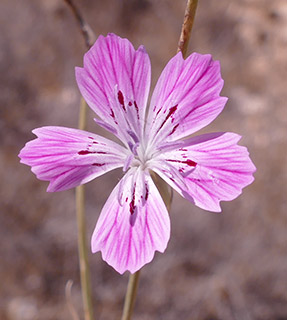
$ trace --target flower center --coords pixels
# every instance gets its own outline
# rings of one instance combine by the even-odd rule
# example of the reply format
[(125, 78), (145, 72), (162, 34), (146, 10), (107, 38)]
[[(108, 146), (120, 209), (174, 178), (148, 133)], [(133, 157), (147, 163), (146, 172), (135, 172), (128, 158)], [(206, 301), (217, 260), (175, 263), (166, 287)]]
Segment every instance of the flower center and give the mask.
[(128, 145), (130, 153), (127, 157), (125, 163), (123, 167), (124, 172), (128, 170), (128, 168), (133, 167), (139, 167), (143, 170), (147, 167), (148, 163), (148, 162), (151, 158), (151, 156), (150, 152), (147, 152), (147, 150), (144, 144), (140, 141), (135, 133), (131, 131), (128, 131), (129, 136), (133, 139), (130, 142), (129, 140)]

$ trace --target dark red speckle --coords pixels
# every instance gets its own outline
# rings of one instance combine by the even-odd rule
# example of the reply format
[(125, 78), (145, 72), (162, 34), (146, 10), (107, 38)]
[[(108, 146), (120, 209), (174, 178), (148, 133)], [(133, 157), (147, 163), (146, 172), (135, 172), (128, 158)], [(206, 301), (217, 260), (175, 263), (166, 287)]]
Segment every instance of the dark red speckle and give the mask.
[(137, 117), (139, 120), (139, 109), (137, 104), (135, 100), (134, 102), (134, 105), (137, 113)]
[(165, 119), (162, 123), (159, 129), (157, 130), (159, 131), (170, 117), (174, 114), (177, 109), (177, 106), (179, 105), (176, 105), (170, 108), (168, 113)]
[(106, 165), (103, 163), (94, 163), (91, 165), (99, 167)]
[(189, 166), (195, 167), (197, 164), (197, 163), (189, 159), (182, 161), (181, 160), (167, 159), (167, 161), (171, 162), (175, 162), (179, 163), (186, 164)]
[(169, 114), (166, 116), (168, 117), (172, 115), (177, 109), (177, 106), (179, 105), (174, 105), (176, 106), (171, 107), (169, 111)]
[(115, 119), (115, 115), (113, 109), (110, 109), (111, 113), (112, 114), (110, 114), (113, 119)]
[(130, 106), (132, 106), (132, 102), (130, 100), (128, 104)]
[(124, 111), (126, 111), (124, 103), (124, 99), (123, 94), (121, 91), (118, 91), (118, 100), (121, 106), (123, 107)]
[(93, 153), (94, 152), (91, 152), (87, 150), (81, 150), (83, 151), (79, 151), (78, 154), (81, 155), (85, 155)]
[(149, 194), (149, 192), (147, 184), (145, 182), (145, 192), (146, 190), (145, 195), (145, 201), (147, 201)]
[(177, 125), (175, 125), (169, 135), (172, 135), (175, 131), (179, 125), (178, 123)]
[(130, 214), (132, 215), (134, 212), (136, 207), (135, 204), (135, 192), (136, 184), (134, 184), (133, 195), (132, 194), (132, 199), (129, 205), (130, 209)]
[(130, 214), (132, 215), (134, 212), (136, 207), (135, 206), (135, 197), (133, 194), (132, 202), (131, 200), (129, 207), (130, 205)]
[(189, 159), (185, 161), (182, 162), (185, 163), (189, 166), (195, 167), (197, 164), (197, 163)]
[(102, 151), (95, 151), (81, 150), (83, 151), (79, 151), (78, 154), (81, 155), (96, 154), (106, 154), (106, 152)]

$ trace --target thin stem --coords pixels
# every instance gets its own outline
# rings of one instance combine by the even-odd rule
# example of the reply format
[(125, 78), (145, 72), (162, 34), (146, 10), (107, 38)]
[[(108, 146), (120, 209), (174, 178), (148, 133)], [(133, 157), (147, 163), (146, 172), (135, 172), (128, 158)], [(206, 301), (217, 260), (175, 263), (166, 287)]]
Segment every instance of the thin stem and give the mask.
[(184, 19), (183, 23), (180, 37), (178, 45), (178, 52), (181, 51), (184, 58), (186, 57), (188, 45), (192, 28), (194, 21), (194, 19), (198, 2), (198, 0), (188, 0), (187, 3), (185, 11)]
[[(84, 314), (85, 320), (94, 320), (93, 311), (92, 300), (91, 296), (90, 277), (90, 273), (89, 268), (87, 247), (86, 238), (86, 231), (85, 208), (85, 195), (84, 184), (76, 188), (76, 206), (78, 229), (78, 247), (79, 257), (80, 273), (81, 283)], [(84, 129), (86, 122), (86, 111), (87, 107), (86, 102), (82, 98), (81, 102), (79, 118), (79, 129)]]
[(126, 295), (125, 299), (123, 312), (121, 320), (130, 320), (132, 316), (137, 291), (138, 285), (139, 280), (140, 270), (133, 274), (130, 274), (129, 279)]
[[(78, 248), (79, 256), (80, 274), (82, 294), (83, 303), (84, 315), (85, 320), (94, 320), (93, 309), (91, 292), (90, 281), (90, 272), (89, 268), (87, 247), (86, 238), (86, 230), (85, 207), (85, 193), (84, 184), (76, 188), (76, 209), (78, 229)], [(89, 49), (93, 44), (95, 40), (95, 36), (92, 30), (88, 24), (84, 19), (72, 0), (64, 0), (70, 8), (79, 25), (82, 34), (85, 41), (86, 47)], [(82, 97), (81, 101), (79, 117), (79, 129), (84, 130), (86, 125), (86, 117), (87, 105), (84, 99)]]
[(78, 23), (86, 45), (88, 49), (92, 46), (96, 39), (95, 35), (93, 31), (89, 25), (84, 19), (72, 0), (64, 0), (70, 8), (71, 9), (74, 16)]

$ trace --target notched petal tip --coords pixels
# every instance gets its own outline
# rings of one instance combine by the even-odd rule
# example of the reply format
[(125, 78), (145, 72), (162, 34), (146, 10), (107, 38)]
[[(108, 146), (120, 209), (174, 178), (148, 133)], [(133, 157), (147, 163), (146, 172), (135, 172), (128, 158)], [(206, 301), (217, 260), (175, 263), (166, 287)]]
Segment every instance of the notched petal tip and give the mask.
[(147, 55), (148, 55), (144, 45), (140, 45), (137, 50), (137, 52), (141, 52)]

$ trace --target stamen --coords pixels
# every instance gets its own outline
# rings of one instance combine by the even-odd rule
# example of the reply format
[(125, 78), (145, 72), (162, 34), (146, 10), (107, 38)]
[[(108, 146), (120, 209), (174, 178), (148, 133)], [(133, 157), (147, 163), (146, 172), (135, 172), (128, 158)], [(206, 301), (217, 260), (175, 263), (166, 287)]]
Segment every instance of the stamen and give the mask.
[(134, 144), (134, 145), (132, 149), (132, 151), (134, 155), (138, 155), (137, 150), (139, 146), (139, 143), (138, 143)]
[(126, 158), (123, 168), (123, 172), (126, 172), (127, 170), (130, 166), (134, 158), (134, 156), (135, 155), (131, 154)]
[(128, 144), (129, 147), (132, 152), (135, 156), (138, 156), (137, 151), (138, 146), (139, 148), (139, 142), (138, 142), (134, 144), (133, 143), (129, 141)]
[(137, 136), (133, 131), (128, 130), (127, 132), (133, 139), (136, 144), (137, 142), (138, 144), (139, 140)]
[(108, 131), (116, 135), (117, 135), (117, 130), (109, 124), (105, 122), (102, 120), (95, 118), (94, 119), (94, 120), (96, 123), (97, 124)]

